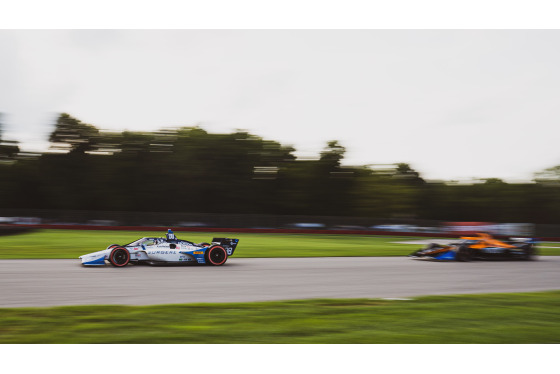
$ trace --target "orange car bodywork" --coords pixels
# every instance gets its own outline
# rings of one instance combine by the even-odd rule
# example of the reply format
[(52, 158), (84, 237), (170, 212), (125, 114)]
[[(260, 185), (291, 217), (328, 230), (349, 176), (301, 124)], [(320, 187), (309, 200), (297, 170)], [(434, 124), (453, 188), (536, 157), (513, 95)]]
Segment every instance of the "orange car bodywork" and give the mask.
[(466, 240), (479, 241), (475, 244), (469, 245), (470, 248), (479, 249), (490, 247), (512, 248), (516, 248), (516, 246), (505, 243), (499, 240), (493, 238), (489, 234), (479, 233), (478, 232), (477, 236), (471, 237), (462, 237), (460, 238)]

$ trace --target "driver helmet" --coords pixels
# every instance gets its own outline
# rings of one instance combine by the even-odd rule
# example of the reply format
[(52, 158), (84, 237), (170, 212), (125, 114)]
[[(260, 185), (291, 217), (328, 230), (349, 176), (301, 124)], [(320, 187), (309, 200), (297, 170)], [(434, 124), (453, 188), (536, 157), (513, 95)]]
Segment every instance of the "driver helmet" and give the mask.
[(173, 240), (177, 238), (175, 236), (171, 229), (168, 229), (168, 231), (166, 235), (166, 239), (169, 240)]

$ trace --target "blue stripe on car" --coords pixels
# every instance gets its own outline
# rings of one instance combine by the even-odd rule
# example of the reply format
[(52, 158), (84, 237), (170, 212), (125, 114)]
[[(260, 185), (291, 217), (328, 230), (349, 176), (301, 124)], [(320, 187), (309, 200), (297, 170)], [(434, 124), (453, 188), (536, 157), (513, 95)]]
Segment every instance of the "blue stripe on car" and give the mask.
[(447, 251), (449, 252), (445, 252), (434, 257), (434, 259), (441, 260), (454, 260), (455, 258), (455, 252), (451, 251)]
[(104, 256), (103, 256), (99, 258), (91, 261), (85, 262), (83, 262), (83, 265), (105, 265), (105, 261)]

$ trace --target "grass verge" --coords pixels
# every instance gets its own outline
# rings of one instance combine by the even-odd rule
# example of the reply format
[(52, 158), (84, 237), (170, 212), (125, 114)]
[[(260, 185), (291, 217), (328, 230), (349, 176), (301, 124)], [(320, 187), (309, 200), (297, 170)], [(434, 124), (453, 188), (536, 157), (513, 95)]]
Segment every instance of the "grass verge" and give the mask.
[[(424, 245), (399, 244), (394, 242), (429, 238), (400, 237), (396, 236), (344, 235), (302, 234), (276, 234), (179, 232), (179, 238), (197, 242), (209, 241), (214, 237), (225, 237), (240, 238), (240, 243), (235, 253), (235, 257), (255, 258), (274, 257), (321, 257), (384, 256), (405, 256)], [(163, 232), (137, 231), (47, 230), (40, 230), (35, 232), (1, 237), (0, 242), (0, 259), (49, 258), (71, 258), (75, 259), (81, 255), (104, 249), (110, 244), (126, 244), (143, 236), (164, 236)], [(541, 248), (537, 251), (542, 255), (560, 255), (560, 247), (556, 248)], [(438, 242), (435, 237), (433, 241)]]
[(423, 297), (411, 300), (357, 299), (334, 299), (247, 303), (168, 305), (148, 306), (80, 306), (45, 308), (18, 308), (0, 309), (0, 343), (236, 343), (246, 344), (255, 343), (267, 344), (286, 343), (363, 343), (404, 344), (427, 343), (447, 344), (454, 343), (492, 343), (497, 344), (520, 343), (560, 343), (560, 291), (529, 293), (439, 296)]
[[(406, 255), (421, 247), (421, 245), (397, 244), (392, 242), (400, 240), (411, 240), (415, 238), (406, 237), (354, 235), (288, 234), (221, 233), (193, 232), (177, 232), (178, 238), (196, 242), (208, 242), (214, 237), (221, 237), (240, 238), (240, 243), (235, 253), (235, 257), (313, 257), (336, 256), (397, 256)], [(0, 241), (0, 259), (31, 258), (76, 258), (81, 255), (104, 249), (110, 244), (126, 244), (145, 236), (152, 236), (159, 237), (164, 236), (165, 232), (68, 230), (39, 230), (35, 232), (2, 237)]]

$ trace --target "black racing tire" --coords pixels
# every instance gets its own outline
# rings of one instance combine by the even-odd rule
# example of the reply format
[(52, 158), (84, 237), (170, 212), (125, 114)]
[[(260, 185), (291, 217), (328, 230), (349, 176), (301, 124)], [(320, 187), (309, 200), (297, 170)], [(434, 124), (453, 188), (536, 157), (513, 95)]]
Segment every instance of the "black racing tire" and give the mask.
[(112, 249), (112, 248), (120, 246), (119, 244), (112, 244), (108, 246), (107, 249)]
[(533, 244), (525, 244), (521, 246), (521, 247), (523, 251), (522, 260), (529, 261), (531, 261), (535, 259), (534, 254), (535, 256), (535, 249)]
[(222, 246), (216, 245), (206, 250), (205, 255), (205, 259), (207, 264), (215, 266), (221, 266), (226, 262), (228, 257), (227, 252)]
[(117, 246), (112, 249), (112, 250), (109, 257), (109, 261), (113, 266), (118, 267), (123, 267), (127, 265), (130, 261), (130, 254), (127, 249), (121, 246)]
[(468, 247), (469, 246), (463, 244), (458, 247), (456, 254), (456, 260), (462, 262), (467, 262), (472, 260), (472, 249)]

